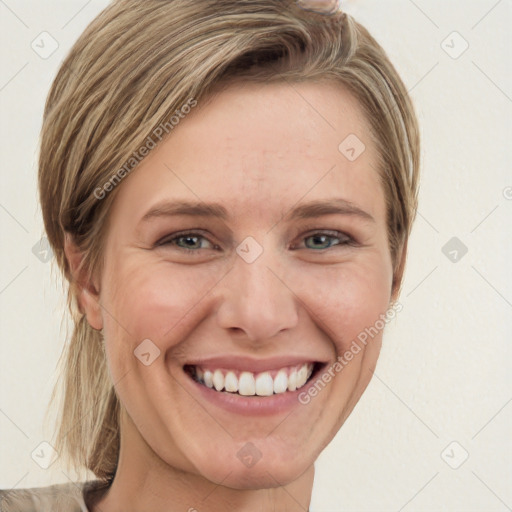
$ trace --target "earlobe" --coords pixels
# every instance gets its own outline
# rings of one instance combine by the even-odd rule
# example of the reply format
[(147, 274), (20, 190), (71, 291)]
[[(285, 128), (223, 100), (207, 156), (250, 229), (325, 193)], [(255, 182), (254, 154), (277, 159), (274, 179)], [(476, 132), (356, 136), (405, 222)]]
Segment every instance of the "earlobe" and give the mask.
[(101, 308), (99, 304), (99, 295), (93, 295), (85, 288), (81, 288), (79, 294), (79, 302), (81, 309), (86, 316), (88, 322), (93, 329), (100, 330), (103, 328), (103, 319), (101, 313)]
[(71, 280), (70, 285), (74, 290), (80, 311), (86, 316), (88, 322), (93, 329), (100, 330), (103, 328), (103, 319), (101, 313), (101, 308), (99, 303), (100, 295), (99, 287), (81, 266), (83, 258), (83, 253), (75, 243), (70, 233), (66, 233), (64, 250), (69, 266), (72, 282)]

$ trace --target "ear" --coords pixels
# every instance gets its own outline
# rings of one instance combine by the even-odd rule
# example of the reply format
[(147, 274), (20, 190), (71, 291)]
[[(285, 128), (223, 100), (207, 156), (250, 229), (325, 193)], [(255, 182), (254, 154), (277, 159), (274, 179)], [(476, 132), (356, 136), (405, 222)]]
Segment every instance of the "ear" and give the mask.
[(73, 281), (70, 285), (75, 288), (78, 303), (80, 311), (85, 314), (88, 322), (93, 329), (100, 330), (103, 328), (103, 320), (99, 303), (100, 295), (99, 286), (81, 267), (83, 257), (83, 253), (74, 242), (71, 234), (66, 232), (64, 249), (65, 255), (69, 265)]
[(407, 253), (408, 239), (406, 239), (401, 245), (397, 253), (397, 265), (393, 277), (392, 289), (391, 294), (391, 302), (395, 302), (400, 294), (400, 291), (404, 273)]

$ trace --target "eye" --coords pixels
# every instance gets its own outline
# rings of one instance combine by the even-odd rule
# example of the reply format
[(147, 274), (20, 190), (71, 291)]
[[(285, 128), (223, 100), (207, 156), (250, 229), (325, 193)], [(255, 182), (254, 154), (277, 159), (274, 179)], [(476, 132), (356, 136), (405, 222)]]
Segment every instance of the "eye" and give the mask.
[[(305, 244), (304, 243), (306, 249), (323, 250), (339, 245), (339, 246), (350, 245), (356, 245), (356, 244), (353, 238), (346, 234), (338, 231), (319, 231), (308, 235), (304, 238)], [(305, 247), (298, 246), (298, 248), (303, 248)], [(306, 243), (311, 240), (310, 244)]]
[[(212, 243), (201, 234), (194, 232), (184, 232), (180, 233), (174, 234), (159, 241), (154, 246), (176, 246), (178, 249), (189, 252), (197, 252), (201, 249), (215, 249), (219, 247)], [(205, 242), (210, 245), (210, 247), (204, 246), (201, 242)]]
[[(189, 253), (199, 253), (201, 249), (207, 249), (218, 250), (219, 246), (213, 243), (200, 233), (196, 232), (182, 232), (169, 235), (156, 243), (155, 247), (175, 246), (179, 250)], [(350, 236), (342, 232), (326, 230), (312, 233), (301, 239), (305, 243), (291, 247), (292, 250), (301, 249), (311, 249), (317, 251), (329, 249), (335, 246), (357, 245), (354, 239)]]

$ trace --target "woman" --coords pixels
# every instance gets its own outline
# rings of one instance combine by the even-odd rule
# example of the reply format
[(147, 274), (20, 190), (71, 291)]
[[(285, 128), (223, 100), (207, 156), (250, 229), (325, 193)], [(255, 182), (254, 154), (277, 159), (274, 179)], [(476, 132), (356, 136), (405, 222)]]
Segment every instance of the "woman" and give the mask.
[(92, 22), (74, 46), (53, 83), (45, 108), (39, 167), (40, 196), (46, 231), (59, 265), (69, 283), (69, 305), (76, 325), (64, 359), (62, 404), (55, 450), (77, 470), (85, 468), (97, 477), (91, 481), (2, 493), (4, 510), (121, 511), (309, 510), (313, 485), (314, 462), (345, 421), (369, 383), (378, 358), (384, 325), (396, 310), (406, 258), (407, 242), (416, 210), (419, 163), (419, 138), (416, 117), (406, 89), (383, 50), (362, 26), (330, 2), (203, 0), (116, 0)]

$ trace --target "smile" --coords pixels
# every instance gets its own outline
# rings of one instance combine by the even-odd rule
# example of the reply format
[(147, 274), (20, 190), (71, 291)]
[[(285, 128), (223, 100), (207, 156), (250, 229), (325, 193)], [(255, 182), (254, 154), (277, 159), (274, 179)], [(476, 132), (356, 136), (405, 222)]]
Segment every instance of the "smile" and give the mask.
[(305, 385), (315, 371), (317, 365), (312, 361), (298, 365), (288, 366), (272, 370), (264, 371), (258, 373), (233, 369), (219, 368), (196, 365), (186, 365), (184, 369), (196, 382), (217, 392), (235, 394), (248, 397), (253, 396), (264, 397), (296, 391)]

